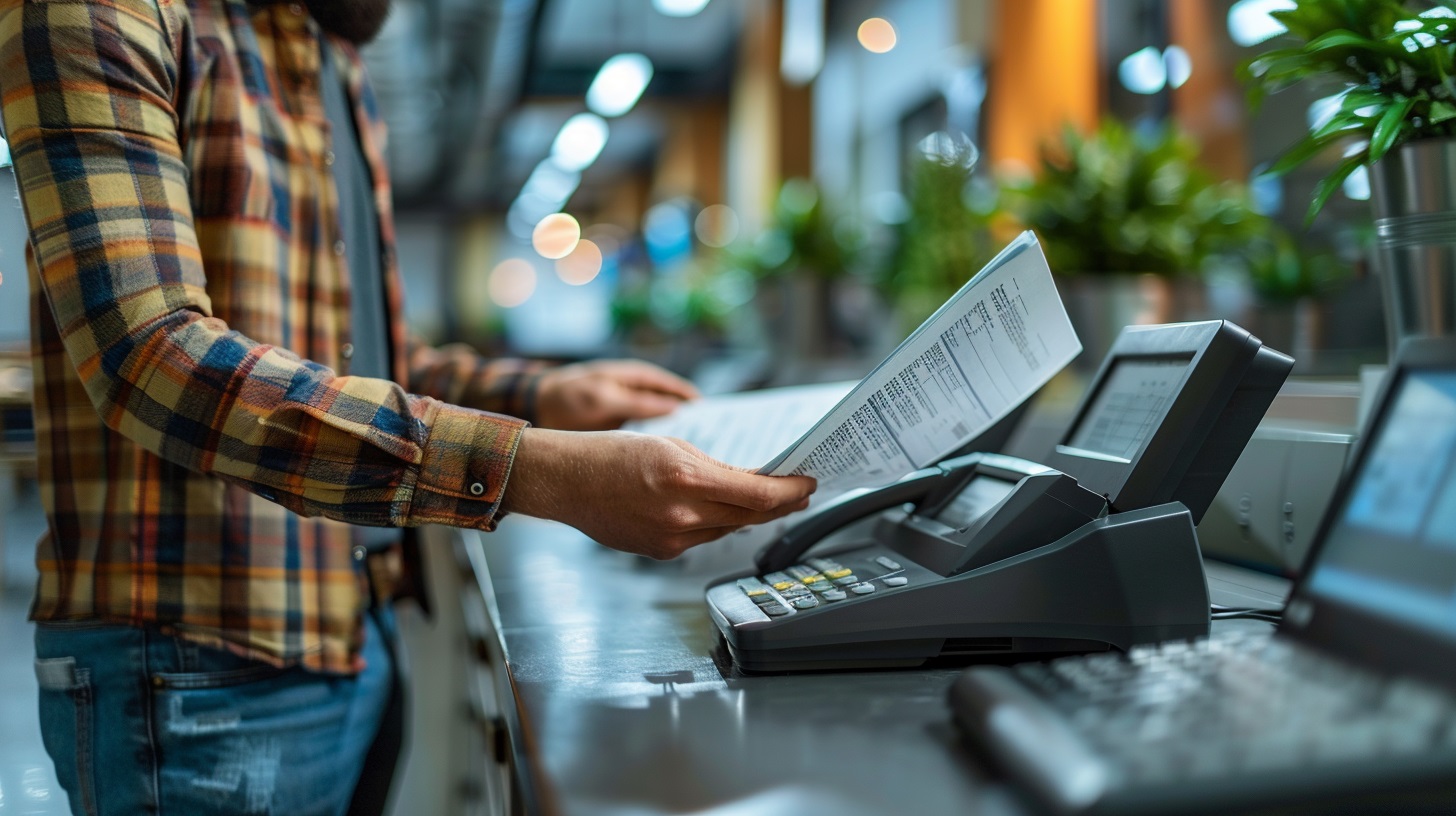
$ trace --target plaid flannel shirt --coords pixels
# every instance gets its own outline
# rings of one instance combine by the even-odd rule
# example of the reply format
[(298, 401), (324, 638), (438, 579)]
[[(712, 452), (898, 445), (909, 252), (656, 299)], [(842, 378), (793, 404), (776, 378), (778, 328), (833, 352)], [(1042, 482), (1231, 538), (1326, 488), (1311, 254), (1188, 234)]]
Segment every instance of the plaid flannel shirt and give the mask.
[(536, 367), (518, 360), (486, 361), (461, 348), (434, 350), (410, 341), (403, 330), (381, 122), (356, 51), (337, 40), (379, 211), (395, 381), (349, 376), (349, 274), (344, 265), (329, 132), (318, 84), (322, 33), (299, 4), (252, 5), (237, 0), (0, 0), (0, 100), (30, 230), (33, 354), (40, 482), (49, 527), (36, 552), (40, 578), (32, 617), (37, 620), (86, 618), (148, 626), (274, 663), (342, 673), (356, 671), (368, 585), (351, 555), (349, 523), (401, 527), (433, 523), (491, 529), (523, 426), (531, 411)]

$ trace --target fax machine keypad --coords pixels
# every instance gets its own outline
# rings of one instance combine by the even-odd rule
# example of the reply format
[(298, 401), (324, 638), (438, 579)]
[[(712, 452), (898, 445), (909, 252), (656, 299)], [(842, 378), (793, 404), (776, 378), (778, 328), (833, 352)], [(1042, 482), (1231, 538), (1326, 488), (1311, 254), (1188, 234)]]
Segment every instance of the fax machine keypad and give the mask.
[(853, 567), (833, 558), (815, 557), (781, 570), (761, 576), (740, 579), (737, 583), (741, 590), (769, 617), (779, 617), (792, 614), (792, 610), (805, 611), (875, 594), (880, 588), (902, 588), (912, 583), (901, 564), (885, 556), (873, 558), (856, 558)]

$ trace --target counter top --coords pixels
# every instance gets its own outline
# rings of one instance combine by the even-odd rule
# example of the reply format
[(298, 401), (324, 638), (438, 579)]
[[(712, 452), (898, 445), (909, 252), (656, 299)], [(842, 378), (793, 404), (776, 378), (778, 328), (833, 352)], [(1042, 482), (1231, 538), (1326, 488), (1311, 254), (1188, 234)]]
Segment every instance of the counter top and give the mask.
[(511, 516), (493, 535), (465, 533), (464, 546), (490, 616), (495, 665), (506, 667), (499, 704), (516, 764), (518, 794), (527, 812), (615, 814), (685, 813), (1022, 813), (1025, 807), (1007, 787), (994, 781), (961, 743), (945, 700), (956, 668), (745, 676), (734, 668), (703, 603), (703, 589), (716, 575), (686, 573), (674, 563), (661, 564), (607, 550), (562, 525)]

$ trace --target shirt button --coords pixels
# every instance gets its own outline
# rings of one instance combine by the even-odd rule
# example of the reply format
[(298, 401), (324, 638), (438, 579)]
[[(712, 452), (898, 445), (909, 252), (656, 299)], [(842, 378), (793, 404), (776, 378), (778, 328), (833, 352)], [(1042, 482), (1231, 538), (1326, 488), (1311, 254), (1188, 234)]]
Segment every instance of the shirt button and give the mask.
[(324, 155), (324, 161), (326, 166), (331, 166), (335, 163), (336, 157), (334, 151), (328, 150)]
[(341, 348), (340, 352), (342, 357), (346, 360), (352, 359), (355, 349), (354, 345), (351, 343), (345, 343)]
[(291, 3), (288, 8), (290, 12), (296, 16), (301, 16), (305, 13), (302, 4), (298, 3)]
[(351, 550), (351, 554), (354, 560), (361, 562), (367, 557), (367, 550), (365, 546), (361, 545), (354, 545)]
[(341, 239), (336, 241), (333, 245), (333, 251), (336, 256), (342, 256), (345, 254), (346, 248), (345, 242)]
[(485, 490), (484, 484), (480, 482), (474, 482), (469, 487), (469, 492), (474, 496), (478, 497), (484, 494)]

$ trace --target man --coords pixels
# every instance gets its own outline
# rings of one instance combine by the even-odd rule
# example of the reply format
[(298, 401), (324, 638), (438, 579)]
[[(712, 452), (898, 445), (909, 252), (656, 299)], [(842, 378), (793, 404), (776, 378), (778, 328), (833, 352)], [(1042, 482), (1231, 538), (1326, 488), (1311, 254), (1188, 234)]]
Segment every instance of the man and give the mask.
[(355, 47), (378, 31), (388, 0), (263, 3), (234, 0), (0, 0), (0, 97), (31, 237), (32, 320), (39, 469), (49, 530), (38, 546), (37, 665), (45, 742), (76, 813), (332, 813), (377, 811), (394, 761), (390, 736), (397, 726), (387, 603), (408, 550), (390, 530), (436, 522), (490, 530), (506, 510), (565, 521), (610, 547), (666, 558), (736, 528), (804, 507), (813, 482), (756, 476), (716, 463), (682, 442), (599, 430), (667, 410), (693, 392), (683, 381), (643, 363), (611, 362), (553, 369), (419, 346), (401, 328), (389, 195), (378, 116)]

